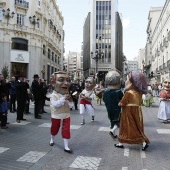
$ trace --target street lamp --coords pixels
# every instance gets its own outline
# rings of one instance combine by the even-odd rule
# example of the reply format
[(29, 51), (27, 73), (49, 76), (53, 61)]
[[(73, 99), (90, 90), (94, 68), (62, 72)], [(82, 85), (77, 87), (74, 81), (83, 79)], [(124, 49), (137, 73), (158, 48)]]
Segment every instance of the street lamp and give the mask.
[[(96, 49), (95, 54), (94, 56), (92, 51), (91, 54), (91, 58), (95, 60), (96, 62), (95, 74), (98, 79), (98, 64), (99, 60), (103, 58), (104, 54), (103, 50), (102, 52), (100, 52), (97, 50)], [(97, 81), (98, 83), (98, 80)]]
[(8, 8), (5, 12), (4, 8), (2, 11), (3, 15), (7, 20), (7, 25), (8, 27), (9, 19), (12, 18), (13, 18), (15, 13), (13, 12), (12, 11), (10, 15), (10, 9)]
[(39, 18), (36, 19), (36, 18), (35, 14), (32, 18), (30, 15), (29, 19), (30, 23), (34, 25), (34, 30), (35, 28), (36, 23), (38, 26), (39, 24)]

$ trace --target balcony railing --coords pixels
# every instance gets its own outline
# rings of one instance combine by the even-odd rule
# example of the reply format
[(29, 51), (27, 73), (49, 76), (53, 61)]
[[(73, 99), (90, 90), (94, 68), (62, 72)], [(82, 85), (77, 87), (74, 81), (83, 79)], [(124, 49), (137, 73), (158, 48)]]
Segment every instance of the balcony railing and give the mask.
[(25, 8), (29, 8), (29, 2), (24, 1), (22, 2), (18, 1), (20, 0), (15, 0), (15, 5), (21, 7)]

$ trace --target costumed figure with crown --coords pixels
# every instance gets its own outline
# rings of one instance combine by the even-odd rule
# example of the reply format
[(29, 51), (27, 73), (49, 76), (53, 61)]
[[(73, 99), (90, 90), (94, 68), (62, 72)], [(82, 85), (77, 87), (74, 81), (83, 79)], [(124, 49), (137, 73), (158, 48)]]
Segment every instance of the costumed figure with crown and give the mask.
[(107, 110), (109, 121), (110, 119), (111, 127), (111, 131), (108, 133), (110, 134), (112, 138), (117, 138), (117, 135), (115, 133), (116, 129), (119, 128), (119, 123), (121, 108), (118, 104), (122, 98), (123, 97), (123, 93), (121, 89), (120, 88), (121, 84), (121, 80), (120, 75), (117, 71), (109, 71), (106, 76), (105, 78), (105, 82), (107, 87), (105, 91), (104, 89), (103, 96), (103, 100), (105, 104)]
[(164, 120), (163, 121), (163, 123), (167, 123), (168, 121), (169, 119), (170, 121), (170, 78), (166, 78), (162, 84), (162, 88), (163, 87), (159, 94), (160, 99), (160, 103), (158, 111), (158, 119)]

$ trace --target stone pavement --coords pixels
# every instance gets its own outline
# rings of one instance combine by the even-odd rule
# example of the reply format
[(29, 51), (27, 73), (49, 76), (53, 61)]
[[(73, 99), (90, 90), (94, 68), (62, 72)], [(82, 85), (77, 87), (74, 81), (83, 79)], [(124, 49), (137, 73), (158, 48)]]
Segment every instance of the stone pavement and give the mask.
[[(109, 128), (110, 124), (107, 115), (106, 110), (104, 105), (98, 107), (94, 101), (95, 113), (95, 121), (91, 122), (90, 116), (86, 116), (86, 124), (81, 126), (80, 123), (81, 122), (79, 112), (75, 110), (71, 111), (71, 137), (69, 147), (74, 150), (74, 154), (65, 153), (63, 149), (63, 140), (61, 137), (61, 132), (55, 137), (55, 145), (52, 147), (49, 146), (50, 134), (50, 113), (48, 105), (44, 108), (48, 113), (43, 114), (41, 120), (34, 119), (33, 114), (27, 115), (25, 115), (27, 121), (23, 121), (19, 124), (15, 122), (16, 114), (12, 113), (9, 113), (9, 129), (0, 131), (0, 170), (75, 170), (81, 170), (85, 169), (94, 170), (164, 170), (170, 170), (170, 124), (164, 124), (159, 120), (157, 120), (158, 101), (156, 97), (153, 107), (142, 107), (144, 117), (145, 133), (150, 140), (151, 143), (147, 151), (141, 151), (142, 145), (129, 145), (125, 144), (125, 149), (114, 148), (114, 144), (117, 143), (117, 139), (113, 140), (109, 134)], [(33, 113), (33, 106), (31, 103), (30, 110)]]

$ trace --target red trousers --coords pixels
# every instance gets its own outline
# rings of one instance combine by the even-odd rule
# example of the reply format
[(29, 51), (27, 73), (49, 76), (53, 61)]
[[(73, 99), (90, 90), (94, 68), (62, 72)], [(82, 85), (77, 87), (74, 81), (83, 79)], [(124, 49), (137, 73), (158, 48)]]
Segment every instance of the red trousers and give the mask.
[[(62, 124), (62, 128), (61, 132), (62, 138), (69, 139), (70, 139), (70, 116), (69, 118), (63, 119)], [(51, 118), (51, 124), (52, 122), (51, 127), (51, 135), (55, 136), (56, 135), (57, 135), (60, 128), (61, 120), (62, 119), (57, 119)]]

